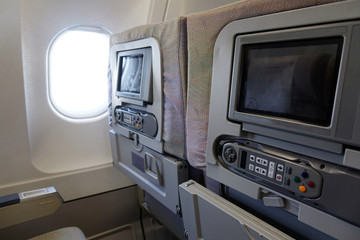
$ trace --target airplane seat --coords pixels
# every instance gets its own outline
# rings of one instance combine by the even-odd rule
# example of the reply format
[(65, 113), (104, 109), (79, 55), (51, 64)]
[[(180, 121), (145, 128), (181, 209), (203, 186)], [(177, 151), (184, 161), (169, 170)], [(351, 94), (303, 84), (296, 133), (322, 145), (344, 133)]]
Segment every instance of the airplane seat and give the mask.
[[(215, 42), (220, 31), (229, 23), (233, 21), (243, 19), (302, 8), (329, 3), (336, 2), (339, 0), (321, 0), (299, 1), (290, 1), (282, 0), (278, 1), (264, 0), (256, 1), (249, 0), (231, 4), (211, 10), (198, 13), (190, 14), (187, 18), (188, 58), (188, 85), (187, 102), (186, 125), (186, 145), (188, 161), (194, 167), (206, 171), (206, 162), (205, 157), (209, 120), (210, 92), (212, 76), (213, 60), (213, 55), (217, 54), (214, 50)], [(214, 189), (215, 192), (219, 191), (219, 185), (209, 177), (205, 177), (206, 185)]]
[[(179, 184), (189, 179), (189, 166), (186, 161), (185, 136), (185, 117), (187, 78), (187, 50), (186, 17), (181, 17), (161, 23), (139, 26), (111, 36), (110, 62), (111, 100), (109, 106), (110, 124), (111, 128), (110, 132), (111, 146), (114, 166), (135, 182), (143, 189), (144, 197), (140, 202), (150, 213), (158, 219), (168, 219), (163, 223), (179, 238), (183, 237), (183, 232), (181, 216), (178, 188)], [(143, 74), (141, 84), (148, 84), (148, 96), (142, 95), (142, 90), (138, 91), (141, 98), (130, 94), (123, 93), (118, 84), (122, 84), (123, 78), (126, 73), (120, 69), (119, 62), (134, 53), (138, 53), (144, 49), (150, 50), (151, 68), (150, 72)], [(126, 116), (142, 116), (144, 129), (137, 129), (123, 121)], [(155, 119), (150, 127), (145, 127), (148, 115)], [(149, 129), (158, 129), (149, 135)], [(147, 79), (145, 75), (150, 75), (150, 80)], [(146, 68), (146, 60), (142, 64)], [(164, 210), (151, 211), (159, 208)], [(146, 59), (146, 53), (141, 53)]]
[[(164, 152), (181, 159), (186, 159), (185, 142), (185, 117), (187, 76), (187, 54), (186, 47), (187, 43), (186, 24), (186, 17), (182, 17), (159, 24), (144, 25), (129, 29), (121, 33), (112, 35), (111, 40), (111, 45), (136, 41), (141, 39), (154, 38), (159, 42), (160, 47), (162, 74), (162, 80), (163, 88), (161, 93), (163, 96), (163, 119), (159, 119), (163, 124), (163, 129), (159, 129), (163, 132), (161, 138), (163, 145)], [(113, 116), (112, 99), (109, 99), (109, 116)], [(113, 84), (109, 84), (109, 94), (114, 91), (111, 88)], [(110, 73), (108, 81), (113, 82), (112, 77)], [(111, 125), (115, 124), (110, 119), (109, 124)]]
[(73, 239), (80, 240), (85, 240), (87, 239), (82, 231), (77, 227), (65, 227), (67, 228), (63, 228), (46, 233), (40, 235), (29, 239), (30, 240), (75, 240)]
[[(331, 3), (342, 2), (337, 0), (286, 1), (286, 0), (275, 1), (267, 0), (246, 0), (212, 10), (191, 14), (187, 18), (188, 50), (188, 83), (186, 125), (186, 143), (188, 160), (191, 165), (211, 175), (205, 178), (206, 186), (216, 186), (217, 179), (225, 179), (229, 182), (243, 186), (240, 180), (224, 174), (214, 167), (208, 167), (209, 161), (215, 165), (221, 165), (206, 156), (221, 155), (213, 145), (216, 136), (209, 135), (211, 139), (209, 144), (208, 134), (211, 130), (239, 136), (241, 132), (225, 132), (222, 125), (216, 124), (222, 121), (228, 121), (227, 116), (229, 106), (225, 106), (228, 100), (228, 91), (221, 91), (221, 94), (212, 95), (217, 89), (211, 89), (213, 79), (217, 81), (217, 87), (223, 84), (231, 85), (226, 79), (227, 75), (222, 78), (224, 72), (231, 72), (232, 66), (227, 62), (217, 69), (223, 70), (214, 75), (213, 69), (221, 64), (225, 54), (230, 59), (231, 53), (222, 53), (220, 48), (215, 48), (215, 44), (221, 31), (225, 30), (224, 35), (230, 34), (225, 27), (232, 22), (244, 19), (251, 29), (251, 18), (274, 14)], [(193, 239), (203, 237), (204, 232), (210, 235), (222, 228), (221, 221), (210, 219), (210, 211), (217, 212), (223, 205), (226, 213), (228, 203), (216, 203), (209, 197), (209, 193), (192, 182), (188, 181), (180, 186), (180, 195), (183, 206), (185, 227)], [(271, 208), (279, 211), (274, 215), (266, 218), (271, 220), (279, 218), (281, 209)], [(198, 197), (204, 193), (204, 201), (211, 201), (211, 207), (201, 202)], [(258, 215), (251, 204), (243, 205), (245, 209), (249, 209)], [(237, 198), (236, 194), (230, 195), (226, 193), (224, 198), (231, 197)], [(235, 38), (225, 43), (230, 45), (235, 43)], [(264, 206), (258, 211), (267, 210), (269, 206)], [(212, 231), (211, 227), (216, 225), (216, 230)], [(209, 240), (217, 238), (209, 235)], [(254, 196), (260, 193), (254, 190)], [(241, 221), (237, 221), (242, 225), (247, 225)], [(206, 208), (206, 215), (201, 208)], [(216, 56), (218, 61), (212, 62)], [(226, 226), (228, 221), (223, 221)], [(250, 188), (249, 192), (256, 188)], [(296, 218), (296, 224), (300, 225)], [(216, 180), (211, 179), (212, 175)], [(215, 195), (214, 199), (219, 200)], [(200, 217), (205, 218), (199, 221)], [(271, 28), (271, 22), (268, 27)]]

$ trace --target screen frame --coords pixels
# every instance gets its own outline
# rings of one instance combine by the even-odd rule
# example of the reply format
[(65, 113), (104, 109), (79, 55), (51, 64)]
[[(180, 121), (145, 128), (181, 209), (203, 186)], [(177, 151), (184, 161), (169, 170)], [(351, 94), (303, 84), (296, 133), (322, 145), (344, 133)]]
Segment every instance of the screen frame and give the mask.
[[(130, 50), (118, 51), (116, 54), (116, 70), (117, 74), (116, 81), (116, 95), (117, 97), (133, 99), (138, 100), (144, 103), (152, 103), (152, 47), (147, 47), (143, 48)], [(120, 91), (121, 79), (121, 67), (120, 65), (122, 57), (133, 56), (137, 56), (139, 55), (143, 55), (143, 60), (141, 78), (140, 89), (139, 93), (134, 92)]]
[[(250, 34), (234, 35), (234, 47), (232, 59), (230, 89), (228, 109), (228, 119), (234, 122), (243, 123), (243, 126), (261, 126), (274, 129), (284, 130), (288, 132), (299, 133), (307, 135), (316, 136), (331, 137), (336, 131), (338, 121), (341, 95), (344, 79), (344, 67), (346, 64), (346, 54), (349, 48), (348, 33), (346, 27), (326, 27), (318, 29), (304, 28), (266, 32)], [(237, 109), (238, 101), (237, 93), (241, 90), (241, 70), (244, 63), (242, 59), (244, 45), (274, 43), (272, 42), (295, 41), (308, 40), (322, 38), (333, 38), (336, 37), (343, 37), (343, 44), (341, 50), (340, 64), (338, 72), (338, 77), (335, 92), (333, 107), (331, 111), (331, 117), (330, 124), (326, 126), (317, 125), (300, 121), (295, 119), (289, 119), (276, 116), (270, 116), (266, 115), (242, 112)]]

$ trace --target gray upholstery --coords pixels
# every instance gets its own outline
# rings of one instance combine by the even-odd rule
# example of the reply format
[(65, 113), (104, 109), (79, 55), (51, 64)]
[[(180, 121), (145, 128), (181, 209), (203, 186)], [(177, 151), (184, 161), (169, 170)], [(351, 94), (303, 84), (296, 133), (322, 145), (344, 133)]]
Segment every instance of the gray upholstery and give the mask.
[(59, 229), (51, 232), (40, 235), (30, 239), (28, 240), (86, 240), (86, 238), (84, 234), (79, 228), (75, 227), (67, 227), (65, 228)]

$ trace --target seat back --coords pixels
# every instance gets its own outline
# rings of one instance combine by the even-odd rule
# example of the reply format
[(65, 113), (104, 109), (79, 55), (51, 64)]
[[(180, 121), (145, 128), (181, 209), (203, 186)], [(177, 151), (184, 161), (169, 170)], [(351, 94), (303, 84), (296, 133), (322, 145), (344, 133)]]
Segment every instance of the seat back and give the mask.
[[(113, 128), (110, 132), (111, 143), (114, 166), (120, 170), (154, 198), (175, 214), (179, 212), (179, 206), (178, 185), (188, 179), (188, 166), (186, 162), (185, 137), (185, 116), (187, 79), (186, 18), (182, 17), (158, 24), (140, 26), (112, 36), (111, 41), (111, 50), (110, 54), (112, 86), (111, 95), (111, 124)], [(135, 91), (139, 92), (140, 97), (133, 93), (122, 93), (119, 84), (126, 83), (131, 76), (127, 76), (123, 61), (129, 56), (133, 54), (129, 58), (134, 60), (134, 66), (128, 66), (128, 72), (137, 72), (139, 67), (146, 68), (151, 60), (151, 68), (142, 73), (141, 84), (148, 83), (145, 88), (141, 87)], [(142, 64), (135, 63), (135, 57), (142, 56), (146, 60)], [(126, 74), (126, 80), (121, 79)], [(147, 94), (142, 93), (144, 88)]]
[(213, 61), (214, 49), (215, 42), (220, 31), (229, 23), (236, 20), (271, 14), (333, 2), (337, 2), (339, 0), (320, 0), (298, 1), (291, 1), (281, 0), (277, 1), (267, 0), (248, 0), (232, 4), (212, 10), (197, 13), (187, 16), (188, 55), (188, 88), (187, 99), (186, 132), (187, 156), (190, 164), (195, 167), (205, 169), (206, 165), (205, 155), (209, 120), (210, 91), (212, 78)]
[(161, 59), (161, 83), (156, 83), (155, 87), (162, 87), (159, 92), (162, 94), (162, 102), (160, 107), (163, 111), (162, 115), (158, 120), (163, 129), (158, 129), (162, 132), (160, 139), (163, 145), (164, 152), (182, 159), (186, 159), (185, 142), (185, 114), (186, 98), (187, 76), (187, 56), (186, 43), (187, 39), (186, 30), (186, 18), (182, 17), (159, 24), (140, 26), (112, 36), (111, 39), (111, 46), (121, 43), (126, 43), (149, 38), (154, 38), (159, 42)]

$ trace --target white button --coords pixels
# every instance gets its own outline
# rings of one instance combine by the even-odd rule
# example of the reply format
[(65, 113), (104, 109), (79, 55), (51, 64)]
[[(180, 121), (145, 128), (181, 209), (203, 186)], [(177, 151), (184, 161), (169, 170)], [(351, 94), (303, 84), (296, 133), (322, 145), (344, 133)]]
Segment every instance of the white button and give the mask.
[(267, 170), (265, 169), (261, 169), (261, 172), (260, 173), (265, 176), (267, 175)]
[(282, 182), (280, 181), (282, 181), (282, 175), (280, 174), (276, 174), (276, 181)]
[(254, 155), (250, 155), (250, 161), (254, 162), (255, 160), (255, 156)]
[(284, 165), (280, 164), (278, 164), (277, 169), (278, 171), (283, 172), (284, 169)]
[(274, 166), (270, 166), (272, 165), (270, 164), (274, 162), (270, 162), (269, 171), (268, 172), (268, 176), (269, 178), (273, 178), (274, 176)]
[(262, 163), (262, 159), (258, 157), (256, 159), (256, 163), (261, 164)]
[(253, 164), (249, 164), (249, 170), (252, 171), (254, 170), (254, 165)]
[(268, 164), (268, 160), (264, 159), (262, 159), (262, 165), (267, 166)]
[(275, 163), (274, 162), (270, 162), (269, 165), (270, 168), (275, 168)]

